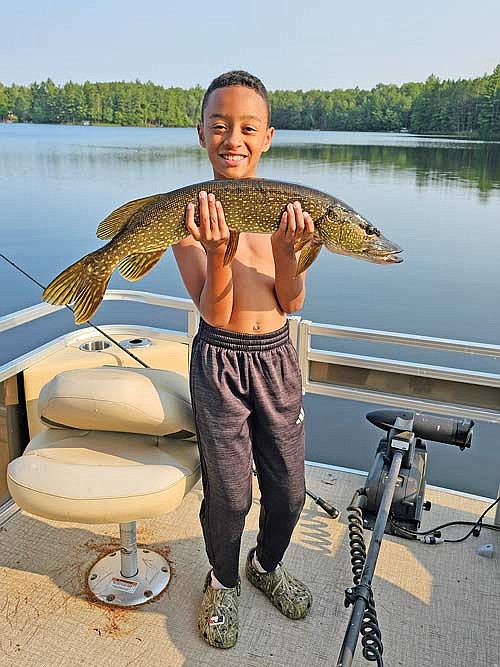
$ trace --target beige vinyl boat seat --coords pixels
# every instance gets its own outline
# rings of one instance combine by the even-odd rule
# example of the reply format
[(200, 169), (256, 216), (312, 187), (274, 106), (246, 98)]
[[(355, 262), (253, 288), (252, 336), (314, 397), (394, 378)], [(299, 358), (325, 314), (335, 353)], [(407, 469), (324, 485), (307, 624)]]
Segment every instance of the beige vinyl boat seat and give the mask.
[(160, 592), (168, 583), (170, 572), (167, 561), (150, 550), (137, 550), (135, 521), (158, 516), (176, 508), (200, 477), (200, 466), (187, 377), (172, 371), (118, 367), (66, 370), (47, 383), (40, 392), (38, 407), (40, 419), (50, 427), (33, 437), (22, 456), (8, 464), (7, 479), (10, 493), (19, 507), (32, 514), (53, 520), (82, 523), (120, 523), (121, 550), (102, 558), (89, 573), (89, 585), (97, 597), (104, 602), (128, 606), (144, 602)]

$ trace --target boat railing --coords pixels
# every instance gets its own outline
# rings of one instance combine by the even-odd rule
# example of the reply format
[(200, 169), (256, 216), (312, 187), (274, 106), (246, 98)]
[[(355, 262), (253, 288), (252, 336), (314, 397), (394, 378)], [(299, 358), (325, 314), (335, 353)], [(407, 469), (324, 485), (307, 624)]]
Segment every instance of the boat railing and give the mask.
[[(190, 299), (132, 290), (119, 290), (113, 289), (107, 291), (104, 296), (104, 300), (139, 302), (155, 306), (165, 307), (183, 310), (188, 312), (188, 334), (193, 335), (197, 328), (198, 314), (195, 306)], [(10, 314), (0, 317), (0, 333), (5, 331), (46, 316), (57, 311), (62, 310), (67, 306), (56, 306), (46, 303), (40, 303)]]
[[(500, 358), (500, 346), (496, 345), (376, 330), (317, 323), (292, 315), (289, 319), (291, 338), (298, 352), (305, 392), (365, 402), (430, 411), (440, 414), (450, 414), (500, 423), (500, 374), (477, 371), (357, 354), (314, 348), (312, 344), (313, 337), (362, 341), (366, 343), (399, 345), (494, 358)], [(187, 325), (185, 331), (166, 331), (170, 338), (190, 344), (198, 327), (199, 314), (191, 299), (139, 291), (111, 289), (106, 292), (105, 300), (128, 301), (185, 311), (187, 315)], [(79, 334), (88, 335), (85, 331), (76, 330), (0, 366), (0, 382), (33, 364), (35, 360), (54, 350), (54, 345), (62, 346)], [(43, 303), (0, 317), (0, 333), (44, 317), (65, 307)], [(117, 328), (106, 326), (106, 330)]]
[(365, 355), (318, 349), (312, 346), (312, 336), (361, 341), (372, 343), (402, 345), (409, 347), (494, 358), (500, 358), (500, 346), (497, 345), (357, 328), (316, 323), (302, 319), (299, 324), (298, 351), (305, 389), (307, 393), (318, 394), (359, 401), (465, 417), (500, 423), (500, 374)]
[[(349, 400), (483, 420), (500, 424), (500, 374), (399, 360), (381, 355), (377, 357), (335, 350), (313, 347), (313, 339), (348, 340), (378, 345), (378, 351), (388, 350), (387, 344), (500, 359), (500, 346), (496, 345), (318, 323), (295, 316), (289, 316), (290, 336), (297, 350), (305, 392)], [(193, 302), (189, 299), (138, 291), (113, 289), (106, 292), (105, 299), (137, 302), (187, 312), (187, 324), (184, 331), (160, 329), (134, 325), (101, 325), (102, 329), (109, 335), (129, 334), (139, 335), (159, 333), (163, 339), (180, 342), (190, 346), (198, 327), (199, 315)], [(67, 333), (0, 366), (0, 383), (12, 378), (59, 349), (88, 339), (96, 333), (86, 327)], [(64, 308), (43, 303), (0, 317), (0, 334), (34, 321)], [(495, 520), (500, 524), (500, 516)]]

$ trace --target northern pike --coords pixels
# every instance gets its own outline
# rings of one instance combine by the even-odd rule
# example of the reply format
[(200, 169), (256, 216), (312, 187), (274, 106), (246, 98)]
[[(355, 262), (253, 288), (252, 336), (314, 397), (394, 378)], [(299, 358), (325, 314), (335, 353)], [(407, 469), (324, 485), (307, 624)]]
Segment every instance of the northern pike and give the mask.
[(331, 195), (305, 186), (266, 179), (243, 179), (212, 180), (191, 185), (165, 193), (133, 200), (117, 208), (100, 223), (97, 230), (97, 237), (104, 240), (111, 239), (106, 245), (86, 255), (59, 274), (45, 289), (42, 296), (45, 301), (58, 305), (73, 304), (75, 324), (87, 322), (100, 305), (113, 270), (117, 267), (121, 275), (129, 281), (139, 280), (156, 265), (168, 247), (177, 243), (190, 235), (184, 223), (187, 204), (192, 202), (195, 207), (195, 220), (199, 225), (198, 204), (198, 193), (203, 190), (213, 194), (222, 204), (230, 234), (224, 262), (230, 263), (236, 252), (240, 232), (274, 233), (289, 202), (300, 201), (303, 210), (311, 214), (315, 229), (313, 237), (295, 246), (299, 253), (297, 275), (308, 268), (316, 258), (323, 245), (330, 251), (382, 264), (398, 263), (400, 248), (385, 238), (380, 231), (349, 206)]

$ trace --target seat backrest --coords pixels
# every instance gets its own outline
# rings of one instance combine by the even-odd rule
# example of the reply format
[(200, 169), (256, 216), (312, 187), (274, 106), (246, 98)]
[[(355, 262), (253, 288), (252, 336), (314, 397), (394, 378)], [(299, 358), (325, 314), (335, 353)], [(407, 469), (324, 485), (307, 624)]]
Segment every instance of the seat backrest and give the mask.
[(175, 437), (186, 439), (194, 437), (195, 427), (191, 404), (188, 379), (180, 373), (164, 370), (105, 366), (97, 368), (84, 368), (65, 371), (57, 375), (44, 386), (40, 393), (38, 407), (40, 419), (49, 426), (93, 430), (123, 432)]

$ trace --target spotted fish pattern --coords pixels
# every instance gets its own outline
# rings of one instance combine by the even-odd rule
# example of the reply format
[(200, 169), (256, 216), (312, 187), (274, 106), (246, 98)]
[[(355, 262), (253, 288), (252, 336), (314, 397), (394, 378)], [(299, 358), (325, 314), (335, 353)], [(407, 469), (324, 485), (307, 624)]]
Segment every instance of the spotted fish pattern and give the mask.
[(274, 233), (289, 202), (300, 201), (303, 210), (311, 215), (315, 228), (313, 238), (298, 244), (295, 250), (300, 251), (297, 272), (302, 272), (314, 261), (323, 245), (330, 251), (384, 264), (401, 262), (398, 254), (401, 249), (383, 237), (380, 231), (345, 203), (327, 193), (301, 185), (266, 179), (231, 179), (227, 180), (212, 180), (191, 185), (166, 193), (153, 195), (128, 202), (112, 212), (98, 225), (97, 236), (109, 242), (101, 248), (85, 256), (59, 274), (45, 289), (42, 296), (45, 301), (58, 305), (73, 305), (76, 324), (87, 322), (100, 305), (113, 270), (117, 267), (121, 275), (130, 281), (138, 280), (154, 267), (168, 247), (177, 243), (189, 235), (184, 223), (186, 207), (191, 202), (195, 207), (195, 221), (199, 225), (198, 193), (203, 190), (213, 194), (222, 204), (231, 236), (225, 258), (228, 264), (236, 254), (239, 232)]

